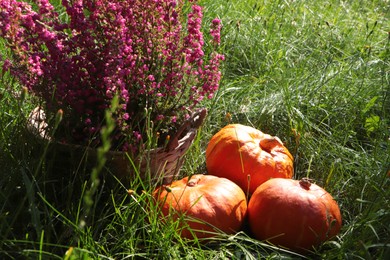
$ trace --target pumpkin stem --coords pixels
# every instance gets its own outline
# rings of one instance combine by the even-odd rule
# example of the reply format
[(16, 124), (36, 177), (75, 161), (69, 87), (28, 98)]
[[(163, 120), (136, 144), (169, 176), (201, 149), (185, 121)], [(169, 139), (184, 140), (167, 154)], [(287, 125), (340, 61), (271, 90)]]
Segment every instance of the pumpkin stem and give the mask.
[(313, 180), (309, 178), (306, 177), (302, 178), (299, 182), (300, 186), (305, 189), (308, 190), (309, 190)]
[(279, 138), (274, 136), (266, 136), (266, 137), (260, 140), (260, 145), (261, 149), (267, 152), (271, 152), (272, 149), (277, 146), (283, 145)]
[(201, 179), (202, 178), (191, 178), (189, 181), (188, 179), (187, 186), (192, 187), (196, 186), (199, 182)]
[(194, 187), (196, 184), (196, 182), (192, 180), (188, 182), (187, 185), (187, 186), (192, 187)]

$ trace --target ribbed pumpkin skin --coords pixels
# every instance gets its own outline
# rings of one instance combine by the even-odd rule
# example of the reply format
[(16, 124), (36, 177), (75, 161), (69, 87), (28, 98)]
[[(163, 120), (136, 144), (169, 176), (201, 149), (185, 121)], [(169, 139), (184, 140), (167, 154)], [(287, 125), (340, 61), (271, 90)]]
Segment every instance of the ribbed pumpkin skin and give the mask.
[(208, 173), (217, 176), (226, 178), (234, 182), (242, 188), (246, 193), (248, 190), (251, 195), (257, 187), (266, 181), (272, 178), (292, 178), (293, 174), (293, 158), (289, 151), (277, 137), (271, 136), (251, 127), (238, 124), (230, 124), (223, 128), (211, 138), (206, 150), (206, 164)]
[[(164, 216), (168, 216), (171, 212), (173, 219), (178, 219), (183, 213), (186, 217), (188, 225), (198, 238), (212, 237), (214, 235), (203, 231), (217, 232), (214, 227), (228, 234), (232, 234), (240, 230), (247, 212), (247, 201), (244, 193), (239, 186), (227, 179), (209, 175), (196, 174), (190, 177), (186, 177), (171, 184), (158, 187), (153, 194), (158, 202)], [(181, 237), (191, 239), (194, 237), (190, 231), (184, 227), (181, 231)], [(191, 218), (203, 221), (191, 221)], [(210, 224), (202, 223), (205, 222)]]
[(312, 249), (327, 240), (332, 238), (338, 234), (341, 228), (341, 216), (339, 206), (330, 194), (322, 188), (314, 184), (311, 184), (306, 181), (302, 181), (280, 178), (276, 178), (266, 182), (256, 189), (249, 201), (248, 208), (248, 220), (250, 228), (255, 238), (261, 240), (267, 240), (271, 243), (276, 245), (285, 247), (300, 252)]

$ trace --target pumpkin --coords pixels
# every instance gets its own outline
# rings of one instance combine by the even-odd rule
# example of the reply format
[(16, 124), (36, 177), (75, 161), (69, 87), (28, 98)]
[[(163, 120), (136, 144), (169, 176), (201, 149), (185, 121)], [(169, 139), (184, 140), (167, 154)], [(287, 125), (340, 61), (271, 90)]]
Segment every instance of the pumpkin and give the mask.
[(263, 240), (267, 240), (272, 244), (288, 248), (295, 251), (304, 252), (318, 246), (323, 242), (336, 236), (340, 232), (342, 221), (339, 206), (330, 194), (318, 185), (311, 183), (308, 179), (296, 180), (279, 178), (275, 178), (264, 183), (256, 189), (249, 201), (248, 208), (248, 221), (250, 229), (256, 239)]
[(252, 194), (257, 187), (271, 178), (292, 178), (293, 174), (293, 157), (278, 137), (271, 136), (251, 127), (239, 124), (230, 124), (223, 128), (211, 138), (206, 150), (206, 166), (209, 174), (227, 178), (239, 185), (244, 191)]
[(217, 229), (228, 234), (232, 234), (240, 230), (247, 212), (247, 201), (244, 193), (239, 186), (227, 179), (209, 175), (197, 174), (190, 177), (186, 177), (180, 180), (175, 181), (169, 185), (164, 185), (157, 188), (153, 193), (154, 198), (155, 198), (164, 217), (171, 217), (175, 220), (184, 217), (185, 222), (179, 222), (179, 230), (181, 237), (191, 239), (195, 236), (198, 238), (205, 238), (214, 236)]

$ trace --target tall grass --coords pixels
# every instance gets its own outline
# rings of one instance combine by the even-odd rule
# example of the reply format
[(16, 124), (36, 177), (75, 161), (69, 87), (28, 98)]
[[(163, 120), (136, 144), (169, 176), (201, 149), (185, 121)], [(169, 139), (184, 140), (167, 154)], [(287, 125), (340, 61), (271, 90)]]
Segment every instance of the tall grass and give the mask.
[[(390, 259), (390, 190), (389, 186), (390, 154), (390, 103), (389, 0), (367, 1), (260, 1), (256, 0), (240, 1), (204, 0), (206, 20), (218, 15), (223, 21), (222, 49), (226, 57), (221, 87), (216, 97), (206, 105), (209, 111), (208, 118), (187, 155), (181, 174), (205, 173), (204, 152), (208, 141), (215, 132), (228, 123), (242, 123), (280, 137), (294, 156), (295, 171), (294, 178), (309, 176), (331, 193), (339, 203), (343, 217), (343, 230), (335, 240), (326, 243), (307, 258), (336, 259)], [(1, 257), (17, 258), (22, 256), (35, 259), (64, 259), (94, 258), (109, 259), (136, 258), (155, 259), (208, 258), (223, 259), (298, 258), (303, 257), (253, 239), (244, 231), (232, 236), (220, 235), (207, 243), (182, 240), (176, 233), (178, 222), (161, 223), (150, 197), (154, 187), (137, 179), (122, 184), (110, 174), (110, 169), (104, 169), (99, 176), (91, 178), (92, 168), (83, 161), (56, 163), (53, 151), (34, 142), (25, 130), (26, 118), (35, 104), (34, 97), (21, 98), (20, 86), (6, 73), (0, 80), (0, 166), (0, 213)], [(91, 182), (99, 180), (91, 193)]]

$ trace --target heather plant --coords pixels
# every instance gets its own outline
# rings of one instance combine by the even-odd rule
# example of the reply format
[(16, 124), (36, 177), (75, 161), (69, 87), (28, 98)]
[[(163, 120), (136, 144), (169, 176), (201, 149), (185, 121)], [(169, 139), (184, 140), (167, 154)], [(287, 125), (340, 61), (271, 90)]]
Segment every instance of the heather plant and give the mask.
[(219, 85), (221, 76), (220, 63), (224, 57), (216, 51), (220, 42), (221, 23), (217, 18), (212, 21), (208, 37), (204, 36), (202, 30), (202, 7), (195, 1), (157, 0), (101, 1), (63, 0), (60, 6), (56, 8), (47, 0), (35, 0), (33, 4), (12, 0), (3, 0), (0, 4), (0, 34), (12, 54), (1, 58), (3, 72), (8, 71), (40, 101), (48, 119), (54, 118), (58, 110), (63, 110), (63, 119), (55, 135), (56, 139), (62, 142), (96, 146), (101, 143), (100, 132), (104, 118), (104, 111), (109, 108), (112, 100), (115, 96), (119, 96), (119, 105), (113, 114), (116, 126), (113, 135), (113, 149), (136, 152), (135, 148), (144, 142), (147, 127), (152, 126), (156, 134), (171, 134), (191, 112), (199, 107), (203, 99), (212, 98)]

